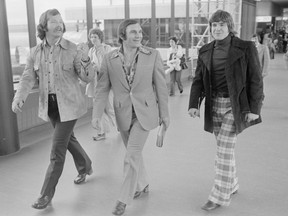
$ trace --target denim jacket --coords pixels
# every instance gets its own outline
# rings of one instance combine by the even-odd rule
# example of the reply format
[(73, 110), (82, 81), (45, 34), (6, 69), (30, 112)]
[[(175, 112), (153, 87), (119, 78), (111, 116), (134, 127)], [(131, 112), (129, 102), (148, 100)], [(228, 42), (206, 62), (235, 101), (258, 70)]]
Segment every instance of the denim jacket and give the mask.
[[(61, 122), (73, 120), (78, 118), (87, 112), (87, 107), (85, 103), (85, 99), (80, 87), (79, 78), (83, 81), (87, 83), (91, 82), (94, 79), (95, 73), (90, 62), (86, 63), (81, 61), (81, 53), (77, 51), (77, 48), (75, 44), (63, 38), (62, 38), (58, 45), (60, 48), (59, 56), (53, 60), (54, 62), (54, 68), (55, 90)], [(39, 109), (38, 113), (39, 117), (45, 121), (49, 121), (48, 112), (48, 80), (49, 66), (45, 60), (44, 49), (45, 43), (44, 41), (31, 49), (30, 54), (27, 59), (25, 69), (23, 73), (16, 93), (14, 99), (25, 101), (36, 81), (39, 83)]]

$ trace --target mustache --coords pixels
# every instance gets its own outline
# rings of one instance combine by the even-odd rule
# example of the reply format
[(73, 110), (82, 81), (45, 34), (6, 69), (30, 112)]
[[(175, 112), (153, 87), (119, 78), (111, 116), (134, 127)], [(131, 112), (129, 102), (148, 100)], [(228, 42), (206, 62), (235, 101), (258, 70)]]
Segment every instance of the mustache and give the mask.
[(54, 31), (59, 31), (63, 32), (63, 28), (62, 27), (58, 27), (54, 29), (56, 30)]

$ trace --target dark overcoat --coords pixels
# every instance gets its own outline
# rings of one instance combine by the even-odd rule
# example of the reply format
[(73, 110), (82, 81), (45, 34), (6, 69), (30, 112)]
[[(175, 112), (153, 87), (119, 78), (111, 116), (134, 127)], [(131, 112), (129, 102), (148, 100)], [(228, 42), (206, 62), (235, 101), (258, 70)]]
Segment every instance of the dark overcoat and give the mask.
[[(263, 98), (263, 82), (257, 50), (252, 41), (244, 41), (232, 35), (228, 58), (225, 67), (225, 72), (232, 109), (235, 121), (236, 133), (238, 134), (248, 127), (261, 122), (260, 112)], [(197, 65), (193, 82), (191, 88), (190, 94), (189, 109), (194, 108), (199, 109), (202, 100), (205, 96), (205, 111), (204, 130), (213, 133), (212, 108), (212, 90), (211, 75), (213, 51), (215, 41), (212, 42), (203, 46), (199, 51)], [(250, 112), (259, 115), (259, 118), (249, 123), (245, 120), (245, 114)]]

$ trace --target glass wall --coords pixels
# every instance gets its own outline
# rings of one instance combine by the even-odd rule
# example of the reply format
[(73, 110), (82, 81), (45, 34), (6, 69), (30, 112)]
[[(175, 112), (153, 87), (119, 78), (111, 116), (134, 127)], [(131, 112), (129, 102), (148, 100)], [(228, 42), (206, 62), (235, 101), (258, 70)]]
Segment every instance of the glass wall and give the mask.
[(125, 17), (125, 12), (124, 8), (125, 0), (109, 0), (111, 1), (105, 0), (92, 0), (93, 10), (93, 28), (100, 28), (104, 33), (105, 39), (104, 37), (104, 42), (109, 45), (113, 47), (118, 47), (119, 45), (118, 43), (117, 30), (120, 23)]
[[(125, 17), (125, 0), (109, 0), (111, 1), (92, 0), (93, 10), (93, 27), (98, 27), (105, 32), (105, 42), (112, 46), (119, 46), (117, 36), (117, 29), (119, 24)], [(156, 25), (153, 29), (155, 29), (156, 33), (156, 48), (164, 48), (169, 47), (169, 43), (168, 39), (170, 35), (171, 9), (171, 0), (156, 0)], [(147, 46), (151, 46), (151, 0), (130, 0), (129, 4), (130, 8), (129, 12), (132, 19), (137, 19), (141, 25), (143, 30), (143, 44)], [(172, 35), (178, 37), (183, 44), (186, 40), (186, 26), (185, 22), (186, 12), (186, 0), (175, 0), (175, 31)]]
[[(41, 14), (47, 10), (54, 8), (58, 9), (62, 16), (66, 27), (66, 32), (63, 37), (76, 43), (87, 42), (87, 28), (86, 5), (86, 0), (48, 0), (34, 0), (35, 22), (37, 26)], [(9, 32), (11, 51), (11, 58), (13, 66), (13, 72), (15, 80), (19, 79), (23, 71), (29, 49), (29, 44), (27, 20), (26, 0), (8, 0), (7, 3), (7, 9)], [(156, 6), (156, 24), (152, 29), (156, 31), (156, 48), (165, 48), (169, 47), (169, 43), (168, 38), (175, 35), (183, 46), (186, 42), (186, 32), (189, 31), (189, 47), (191, 44), (192, 23), (186, 31), (186, 0), (175, 0), (175, 23), (173, 34), (170, 29), (171, 25), (171, 0), (155, 0)], [(117, 30), (120, 23), (125, 17), (125, 0), (92, 0), (93, 12), (93, 28), (99, 28), (104, 31), (105, 37), (104, 42), (114, 47), (119, 47), (118, 41)], [(129, 5), (129, 12), (130, 18), (138, 20), (143, 29), (143, 44), (147, 46), (151, 46), (151, 0), (130, 0)], [(198, 27), (195, 31), (199, 31), (199, 35), (203, 33), (205, 27)], [(192, 9), (190, 3), (190, 16)], [(37, 44), (41, 41), (37, 38)], [(35, 30), (35, 35), (38, 33)]]
[(10, 48), (11, 59), (13, 78), (14, 87), (16, 87), (20, 79), (22, 73), (24, 69), (24, 65), (26, 62), (26, 58), (29, 52), (29, 41), (28, 30), (26, 6), (26, 0), (10, 0), (6, 1), (6, 5), (8, 24), (8, 29)]
[[(63, 37), (77, 44), (77, 43), (86, 42), (87, 40), (87, 32), (86, 9), (86, 0), (79, 0), (75, 1), (67, 0), (48, 0), (50, 1), (44, 0), (34, 0), (35, 20), (37, 26), (39, 22), (40, 15), (47, 10), (55, 8), (60, 12), (66, 27), (66, 31)], [(69, 18), (72, 17), (72, 19)], [(39, 38), (38, 41), (39, 43)]]

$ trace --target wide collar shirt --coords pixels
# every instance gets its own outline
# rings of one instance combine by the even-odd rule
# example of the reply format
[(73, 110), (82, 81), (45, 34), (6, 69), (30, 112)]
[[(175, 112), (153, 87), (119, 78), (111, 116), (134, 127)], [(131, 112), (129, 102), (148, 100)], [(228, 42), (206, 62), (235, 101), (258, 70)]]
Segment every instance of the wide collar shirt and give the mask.
[(60, 39), (54, 44), (56, 45), (49, 45), (46, 38), (45, 39), (43, 42), (43, 46), (44, 56), (46, 67), (48, 71), (48, 93), (51, 94), (55, 94), (55, 74), (57, 74), (53, 71), (58, 70), (59, 70), (59, 67), (55, 67), (55, 62), (56, 64), (58, 57), (59, 59), (60, 51), (60, 42), (62, 38), (58, 38)]
[(122, 45), (118, 51), (118, 54), (122, 63), (122, 67), (125, 74), (126, 80), (131, 90), (132, 83), (133, 83), (136, 71), (137, 64), (138, 60), (138, 56), (141, 49), (142, 51), (142, 48), (137, 48), (137, 50), (132, 62), (131, 64), (124, 56), (124, 50)]

